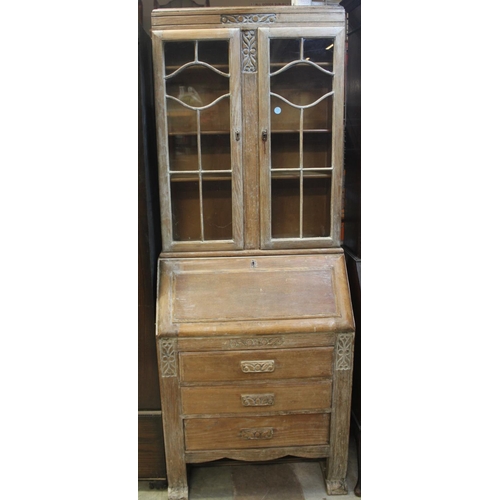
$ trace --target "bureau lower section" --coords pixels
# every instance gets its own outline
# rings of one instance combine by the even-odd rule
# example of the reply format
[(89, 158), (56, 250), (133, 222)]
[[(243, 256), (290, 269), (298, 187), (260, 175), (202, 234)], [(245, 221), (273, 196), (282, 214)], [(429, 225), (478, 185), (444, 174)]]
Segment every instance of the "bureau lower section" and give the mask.
[(354, 329), (344, 257), (338, 254), (264, 256), (194, 259), (160, 259), (157, 329), (158, 352), (169, 500), (188, 500), (187, 463), (200, 463), (227, 458), (245, 461), (266, 461), (288, 456), (326, 459), (325, 479), (327, 494), (346, 494), (345, 479), (347, 470)]
[[(353, 333), (310, 334), (304, 335), (249, 336), (244, 338), (230, 337), (217, 337), (187, 340), (169, 337), (158, 338), (163, 414), (166, 443), (167, 471), (171, 498), (187, 499), (186, 463), (199, 463), (226, 458), (247, 461), (266, 461), (288, 456), (326, 459), (326, 486), (328, 494), (344, 494), (347, 462)], [(304, 337), (313, 345), (304, 348)]]

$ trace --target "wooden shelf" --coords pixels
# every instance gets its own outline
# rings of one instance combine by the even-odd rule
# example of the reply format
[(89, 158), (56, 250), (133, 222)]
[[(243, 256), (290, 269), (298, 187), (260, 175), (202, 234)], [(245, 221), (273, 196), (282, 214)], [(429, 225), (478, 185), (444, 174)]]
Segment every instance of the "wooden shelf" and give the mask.
[[(332, 130), (324, 129), (306, 129), (302, 131), (305, 134), (330, 134)], [(217, 130), (213, 131), (201, 131), (201, 135), (229, 135), (231, 132), (228, 130)], [(281, 130), (271, 130), (271, 134), (297, 134), (301, 131), (297, 129), (287, 129)], [(198, 132), (194, 131), (187, 132), (169, 132), (168, 136), (196, 136)]]
[[(280, 172), (272, 171), (271, 176), (272, 180), (283, 179), (300, 179), (300, 171), (298, 170), (293, 172), (289, 171)], [(319, 172), (317, 171), (311, 172), (303, 169), (303, 178), (306, 179), (321, 178), (330, 179), (332, 176), (332, 171)]]
[[(172, 136), (196, 136), (198, 132), (194, 131), (190, 131), (188, 132), (169, 132), (169, 137)], [(201, 135), (227, 135), (231, 134), (229, 130), (225, 131), (201, 131)]]
[[(303, 133), (319, 134), (323, 133), (330, 134), (332, 130), (324, 129), (305, 129), (304, 128)], [(281, 130), (277, 129), (279, 130), (271, 130), (271, 134), (283, 134), (300, 133), (300, 130), (287, 129)]]
[[(199, 182), (199, 175), (198, 171), (188, 172), (179, 172), (179, 174), (171, 172), (170, 178), (171, 182)], [(229, 171), (226, 173), (220, 173), (212, 174), (205, 172), (202, 173), (202, 182), (227, 181), (231, 181), (232, 177), (231, 172)]]

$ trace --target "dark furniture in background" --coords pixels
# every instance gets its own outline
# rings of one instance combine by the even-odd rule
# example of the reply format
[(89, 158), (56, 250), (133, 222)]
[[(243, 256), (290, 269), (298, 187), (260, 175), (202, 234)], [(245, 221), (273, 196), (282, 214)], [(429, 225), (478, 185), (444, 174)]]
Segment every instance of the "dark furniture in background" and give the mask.
[(138, 291), (139, 299), (138, 322), (138, 407), (139, 411), (138, 424), (139, 479), (165, 479), (166, 475), (157, 362), (155, 339), (156, 275), (157, 259), (161, 248), (159, 222), (158, 179), (156, 138), (152, 75), (151, 38), (139, 24), (138, 42), (139, 46), (139, 59), (138, 63), (139, 77), (138, 116), (139, 120), (138, 163), (138, 232), (139, 247), (138, 252)]
[(345, 155), (344, 165), (345, 169), (344, 244), (354, 254), (361, 258), (361, 0), (344, 0), (341, 4), (346, 10), (348, 17), (348, 42), (346, 80)]
[(343, 246), (345, 251), (352, 303), (356, 326), (355, 350), (353, 374), (352, 419), (351, 428), (356, 438), (358, 451), (358, 483), (355, 489), (356, 496), (361, 496), (361, 317), (361, 0), (345, 0), (340, 3), (346, 10), (348, 21), (346, 85), (346, 118), (345, 141), (345, 179), (344, 234)]
[(354, 491), (357, 496), (361, 496), (361, 368), (361, 270), (361, 259), (352, 253), (348, 249), (344, 249), (345, 251), (347, 271), (356, 330), (354, 353), (352, 401), (351, 410), (351, 430), (355, 437), (357, 446), (358, 466), (358, 479)]

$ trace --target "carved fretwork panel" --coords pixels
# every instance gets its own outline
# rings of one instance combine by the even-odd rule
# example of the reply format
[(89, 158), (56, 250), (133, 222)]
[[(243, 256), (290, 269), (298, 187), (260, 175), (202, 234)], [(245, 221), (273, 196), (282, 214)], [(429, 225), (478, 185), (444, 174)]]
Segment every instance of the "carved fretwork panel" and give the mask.
[(231, 339), (228, 344), (230, 348), (241, 348), (264, 347), (278, 347), (284, 344), (284, 337), (257, 337), (255, 338), (249, 338)]
[(177, 377), (177, 339), (160, 339), (160, 369), (162, 377)]
[(274, 372), (275, 368), (275, 364), (274, 360), (264, 360), (262, 361), (241, 361), (240, 366), (241, 364), (241, 370), (245, 373), (253, 373)]
[(339, 334), (337, 338), (336, 353), (335, 370), (348, 370), (352, 369), (353, 357), (353, 334), (349, 333), (350, 334)]
[(221, 15), (221, 23), (226, 24), (271, 24), (276, 22), (276, 14), (239, 14), (237, 15)]
[(242, 429), (240, 432), (240, 437), (244, 439), (250, 440), (267, 439), (273, 439), (274, 429), (272, 428), (251, 428), (249, 429)]
[(256, 34), (255, 30), (242, 30), (242, 69), (243, 73), (253, 73), (257, 72), (257, 51)]
[(272, 393), (270, 394), (255, 394), (241, 395), (241, 401), (243, 406), (270, 406), (274, 405), (275, 401), (275, 397)]

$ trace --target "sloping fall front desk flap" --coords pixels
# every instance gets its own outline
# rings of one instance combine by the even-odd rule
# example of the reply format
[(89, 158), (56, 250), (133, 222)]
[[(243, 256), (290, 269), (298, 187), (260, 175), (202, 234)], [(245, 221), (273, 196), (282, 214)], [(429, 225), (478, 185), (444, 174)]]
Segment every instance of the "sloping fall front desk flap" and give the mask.
[(184, 259), (160, 259), (157, 317), (157, 335), (195, 336), (218, 335), (354, 331), (354, 325), (344, 258), (343, 254), (293, 255)]

